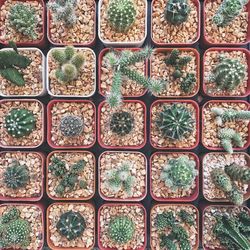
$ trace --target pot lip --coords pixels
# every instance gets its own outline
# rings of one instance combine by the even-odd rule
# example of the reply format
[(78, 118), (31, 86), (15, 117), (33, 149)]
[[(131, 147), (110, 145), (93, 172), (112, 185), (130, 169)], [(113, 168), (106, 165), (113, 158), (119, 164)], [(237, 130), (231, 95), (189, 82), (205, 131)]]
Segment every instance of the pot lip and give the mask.
[(182, 151), (175, 152), (170, 150), (171, 151), (157, 151), (153, 153), (150, 157), (149, 164), (150, 170), (149, 168), (149, 173), (150, 181), (149, 179), (150, 185), (150, 194), (154, 200), (162, 202), (190, 202), (196, 200), (199, 194), (199, 181), (200, 175), (199, 173), (197, 177), (196, 175), (195, 181), (196, 185), (195, 184), (194, 192), (192, 195), (184, 197), (174, 198), (171, 197), (169, 198), (156, 197), (153, 193), (152, 186), (152, 161), (154, 156), (157, 155), (162, 154), (167, 155), (171, 154), (186, 155), (191, 155), (193, 156), (196, 163), (196, 169), (200, 172), (201, 167), (200, 166), (200, 161), (198, 156), (194, 152)]
[(147, 117), (146, 106), (144, 102), (140, 100), (136, 99), (131, 99), (129, 100), (123, 100), (123, 103), (139, 103), (143, 106), (144, 112), (144, 129), (143, 127), (144, 135), (144, 141), (142, 144), (133, 146), (115, 146), (105, 145), (101, 140), (101, 136), (98, 135), (101, 135), (101, 127), (100, 122), (101, 118), (100, 113), (101, 113), (101, 109), (106, 102), (105, 100), (100, 103), (99, 102), (98, 111), (98, 117), (97, 138), (99, 145), (105, 149), (126, 149), (124, 150), (132, 149), (137, 150), (142, 148), (146, 145), (147, 135), (147, 128), (146, 121)]
[[(196, 64), (196, 75), (197, 81), (196, 85), (197, 85), (196, 91), (192, 94), (190, 95), (172, 96), (155, 96), (158, 98), (171, 98), (175, 99), (190, 98), (194, 97), (199, 92), (200, 88), (200, 78), (201, 80), (200, 73), (200, 54), (196, 48), (189, 47), (185, 48), (174, 48), (176, 47), (165, 48), (159, 47), (161, 48), (154, 48), (154, 52), (159, 53), (157, 52), (170, 51), (174, 49), (177, 49), (181, 51), (191, 51), (195, 54)], [(150, 78), (152, 75), (152, 56), (149, 60), (150, 69), (149, 72)], [(154, 1), (156, 0), (152, 0)]]
[[(152, 42), (157, 46), (190, 46), (194, 44), (200, 39), (201, 35), (201, 6), (200, 1), (196, 0), (191, 0), (195, 5), (197, 8), (198, 25), (197, 26), (197, 35), (194, 41), (193, 41), (189, 43), (172, 43), (156, 42), (153, 37), (153, 23), (151, 19), (151, 33), (150, 37)], [(151, 9), (151, 15), (153, 12), (153, 4), (158, 0), (152, 0)]]
[[(224, 202), (228, 204), (233, 204), (226, 199), (227, 198), (215, 199), (211, 199), (207, 197), (204, 193), (204, 161), (207, 156), (212, 155), (228, 155), (228, 153), (224, 152), (207, 152), (209, 153), (205, 153), (202, 157), (202, 161), (201, 159), (202, 165), (202, 193), (205, 199), (210, 202)], [(245, 156), (247, 162), (250, 163), (250, 156), (245, 152), (234, 152), (231, 156), (235, 155), (236, 154), (241, 154)], [(245, 195), (244, 193), (244, 201), (248, 200), (250, 197), (250, 185), (248, 185), (247, 191)], [(250, 166), (249, 167), (250, 169)]]
[(69, 197), (71, 198), (63, 197), (55, 197), (50, 194), (49, 190), (48, 179), (49, 181), (48, 175), (48, 171), (49, 161), (52, 155), (56, 153), (85, 153), (90, 154), (93, 156), (94, 162), (94, 167), (93, 165), (94, 173), (94, 177), (96, 173), (96, 159), (95, 155), (91, 152), (86, 150), (54, 150), (56, 151), (52, 151), (47, 155), (46, 160), (46, 192), (49, 198), (55, 201), (65, 201), (67, 204), (67, 201), (87, 201), (91, 199), (92, 199), (95, 194), (96, 188), (96, 180), (95, 178), (93, 179), (94, 183), (94, 191), (92, 195), (85, 198), (85, 197), (79, 198)]
[[(240, 51), (246, 54), (247, 60), (247, 61), (250, 60), (250, 52), (245, 48), (239, 48), (217, 47), (212, 47), (206, 50), (205, 50), (202, 61), (202, 67), (203, 77), (202, 90), (205, 95), (210, 97), (213, 98), (240, 98), (247, 97), (250, 93), (250, 86), (249, 88), (250, 83), (250, 79), (247, 80), (247, 84), (246, 93), (242, 95), (214, 95), (207, 93), (206, 86), (204, 79), (205, 67), (206, 57), (208, 52), (215, 51), (220, 52), (218, 51), (223, 51), (227, 52), (227, 51), (231, 52), (236, 51)], [(248, 67), (248, 69), (250, 65), (249, 63)]]
[(193, 105), (196, 112), (196, 116), (195, 114), (196, 120), (196, 135), (195, 133), (196, 143), (192, 146), (183, 148), (185, 150), (190, 150), (195, 148), (198, 146), (200, 139), (200, 131), (199, 133), (200, 128), (199, 119), (200, 115), (199, 113), (200, 111), (197, 102), (190, 99), (178, 99), (180, 100), (174, 99), (168, 99), (164, 98), (166, 99), (159, 99), (151, 103), (150, 108), (150, 124), (149, 141), (151, 146), (156, 149), (163, 150), (171, 150), (169, 151), (175, 150), (179, 150), (182, 148), (175, 147), (161, 147), (154, 145), (153, 145), (151, 136), (152, 126), (151, 127), (152, 121), (152, 110), (153, 106), (159, 103), (188, 103)]
[[(220, 100), (216, 99), (218, 100), (210, 100), (204, 103), (201, 108), (201, 112), (202, 116), (201, 118), (203, 118), (203, 115), (205, 107), (210, 103), (224, 103), (228, 102), (235, 103), (243, 103), (247, 105), (248, 109), (250, 108), (250, 104), (247, 101), (243, 100), (232, 100), (228, 99)], [(225, 150), (221, 147), (212, 147), (205, 145), (204, 140), (204, 134), (203, 136), (204, 127), (205, 123), (203, 119), (201, 119), (201, 142), (204, 147), (209, 150), (217, 150), (215, 151), (222, 150), (222, 151)], [(250, 144), (250, 135), (248, 132), (247, 143), (242, 147), (233, 147), (233, 150), (240, 151), (247, 149)], [(250, 128), (250, 123), (249, 121), (248, 128)]]
[[(98, 83), (98, 93), (104, 97), (106, 96), (102, 90), (101, 87), (101, 66), (102, 60), (105, 55), (109, 50), (110, 52), (110, 48), (103, 48), (100, 52), (98, 58), (98, 76), (99, 74)], [(126, 50), (137, 51), (142, 50), (142, 48), (132, 48), (134, 47), (128, 48), (122, 48), (118, 47), (114, 49), (120, 51)], [(145, 95), (147, 91), (146, 87), (144, 91), (142, 94), (136, 95), (130, 96), (132, 95), (124, 95), (122, 96), (126, 98), (128, 97), (133, 98), (137, 98), (141, 97)], [(144, 73), (144, 75), (148, 76), (148, 59), (147, 59), (143, 62), (145, 62)]]
[[(94, 227), (93, 231), (95, 232), (96, 231), (96, 227), (95, 223), (96, 219), (95, 208), (92, 203), (88, 202), (81, 203), (79, 202), (67, 202), (63, 201), (65, 202), (55, 202), (49, 205), (47, 209), (46, 210), (46, 228), (47, 232), (46, 233), (47, 239), (47, 243), (50, 248), (55, 250), (59, 250), (63, 249), (65, 250), (80, 249), (78, 250), (83, 249), (82, 247), (68, 247), (70, 248), (62, 247), (55, 247), (53, 243), (51, 242), (50, 237), (50, 232), (49, 227), (50, 225), (49, 214), (51, 207), (53, 207), (55, 205), (64, 205), (68, 204), (77, 205), (88, 206), (92, 208), (94, 212), (94, 224), (93, 222)], [(95, 241), (95, 236), (94, 234), (93, 241), (93, 245), (88, 248), (84, 248), (84, 249), (88, 250), (93, 249), (91, 248), (95, 245), (96, 239)]]
[[(203, 234), (205, 213), (208, 208), (215, 207), (222, 207), (231, 208), (235, 207), (236, 209), (236, 207), (240, 208), (239, 207), (244, 209), (248, 211), (248, 213), (250, 213), (250, 209), (246, 206), (242, 205), (242, 206), (231, 205), (215, 204), (206, 204), (202, 212), (201, 222), (202, 226), (201, 241), (202, 245), (205, 250), (212, 250), (212, 249), (205, 246), (204, 239), (204, 234)], [(216, 250), (223, 250), (222, 249), (217, 249), (219, 248), (215, 249)]]
[(50, 48), (47, 54), (46, 59), (46, 89), (49, 95), (56, 98), (86, 98), (90, 97), (94, 95), (96, 91), (96, 75), (97, 71), (96, 64), (96, 55), (94, 51), (90, 48), (84, 47), (76, 47), (74, 46), (75, 49), (85, 50), (89, 51), (93, 54), (95, 63), (94, 61), (95, 68), (94, 66), (94, 71), (93, 75), (95, 79), (94, 80), (94, 88), (92, 92), (88, 95), (61, 95), (63, 94), (57, 95), (52, 93), (50, 88), (49, 65), (49, 58), (52, 51), (56, 49), (57, 50), (63, 50), (66, 46), (62, 47), (56, 47)]
[[(152, 211), (157, 207), (169, 207), (173, 206), (180, 207), (192, 207), (196, 212), (196, 220), (197, 232), (198, 232), (196, 236), (196, 243), (194, 247), (195, 250), (198, 249), (199, 243), (199, 232), (200, 226), (199, 222), (200, 222), (199, 212), (198, 208), (193, 205), (194, 204), (184, 203), (168, 203), (166, 204), (156, 204), (151, 207), (150, 212), (150, 233), (151, 235), (152, 225), (152, 219), (151, 221), (152, 215)], [(152, 248), (152, 242), (150, 239), (150, 245)]]
[[(250, 40), (249, 28), (248, 26), (246, 41), (241, 43), (227, 43), (229, 42), (219, 43), (211, 42), (207, 39), (205, 26), (206, 22), (206, 13), (205, 8), (207, 3), (209, 2), (213, 2), (215, 0), (204, 0), (203, 17), (202, 23), (203, 25), (203, 29), (202, 27), (203, 33), (203, 38), (205, 43), (210, 46), (222, 46), (226, 47), (235, 46), (241, 46), (246, 45), (248, 44)], [(249, 1), (246, 5), (247, 9), (248, 14), (249, 12), (248, 8), (250, 8), (250, 2)]]
[(114, 202), (116, 203), (105, 203), (100, 206), (98, 210), (97, 217), (97, 237), (98, 247), (102, 250), (114, 250), (114, 248), (106, 248), (102, 246), (100, 238), (100, 227), (101, 229), (100, 223), (100, 219), (101, 211), (105, 206), (108, 207), (118, 207), (125, 206), (132, 207), (132, 206), (136, 207), (136, 206), (141, 208), (143, 210), (144, 222), (144, 243), (142, 247), (141, 248), (137, 248), (137, 250), (142, 250), (146, 247), (147, 243), (147, 213), (145, 207), (140, 203), (131, 203), (133, 202), (126, 203), (122, 202), (118, 203)]
[(143, 38), (139, 41), (135, 41), (131, 42), (127, 41), (123, 42), (122, 41), (114, 42), (108, 40), (104, 40), (101, 36), (101, 8), (103, 1), (104, 0), (100, 0), (98, 3), (98, 36), (100, 40), (105, 46), (110, 47), (115, 46), (113, 47), (122, 46), (120, 47), (129, 46), (134, 46), (141, 47), (146, 39), (146, 38), (148, 34), (148, 15), (147, 11), (148, 9), (148, 5), (147, 0), (143, 0), (145, 3), (145, 10), (144, 8), (145, 16), (144, 20), (145, 24), (144, 34), (145, 32), (145, 34)]
[[(47, 37), (50, 43), (54, 45), (55, 46), (66, 46), (68, 43), (53, 42), (52, 38), (51, 40), (50, 31), (51, 16), (51, 12), (47, 7), (47, 14), (46, 12), (47, 20), (47, 27), (46, 31)], [(96, 6), (96, 2), (94, 1), (93, 0), (94, 8), (95, 8), (94, 11), (95, 12), (94, 17), (94, 29), (93, 38), (90, 42), (84, 43), (70, 43), (70, 44), (74, 46), (90, 46), (90, 47), (94, 45), (96, 41), (96, 10), (97, 10)]]
[[(96, 142), (96, 120), (96, 108), (93, 102), (89, 100), (81, 99), (52, 99), (47, 105), (47, 110), (46, 110), (48, 115), (47, 116), (47, 141), (49, 145), (51, 148), (60, 150), (61, 149), (68, 149), (66, 150), (75, 149), (87, 149), (92, 147)], [(52, 106), (57, 102), (72, 103), (72, 102), (83, 103), (88, 103), (92, 105), (94, 112), (93, 116), (94, 124), (94, 141), (89, 145), (71, 146), (59, 146), (52, 143), (51, 138), (51, 117), (52, 119), (51, 110)]]
[[(16, 42), (17, 46), (42, 46), (45, 40), (45, 24), (46, 20), (45, 5), (44, 1), (40, 0), (35, 0), (33, 1), (39, 2), (42, 6), (42, 34), (41, 39), (32, 41), (20, 42)], [(6, 46), (9, 45), (7, 44), (9, 43), (4, 40), (0, 40), (0, 44), (1, 43)], [(6, 0), (1, 0), (0, 2), (0, 6), (2, 6)], [(27, 2), (31, 0), (29, 0), (20, 0), (20, 2)]]
[[(128, 150), (120, 151), (114, 151), (108, 150), (103, 152), (102, 152), (98, 158), (98, 184), (99, 182), (98, 192), (102, 199), (106, 201), (125, 202), (134, 202), (143, 200), (146, 197), (148, 188), (147, 187), (147, 175), (148, 177), (147, 170), (148, 162), (146, 157), (142, 152), (136, 151), (126, 151)], [(122, 198), (110, 198), (104, 195), (101, 190), (101, 167), (100, 169), (101, 164), (100, 162), (103, 155), (107, 154), (111, 154), (113, 153), (131, 153), (138, 154), (142, 155), (145, 161), (145, 167), (146, 171), (145, 178), (145, 189), (143, 195), (140, 197)]]
[(35, 102), (39, 103), (39, 104), (41, 108), (41, 130), (42, 136), (41, 140), (39, 144), (34, 146), (34, 145), (25, 146), (15, 145), (3, 145), (0, 141), (0, 148), (9, 149), (16, 149), (16, 150), (20, 148), (21, 149), (33, 149), (37, 148), (43, 144), (45, 137), (45, 111), (44, 104), (40, 101), (37, 99), (29, 99), (25, 98), (21, 99), (20, 98), (16, 99), (12, 99), (9, 98), (5, 99), (0, 100), (0, 107), (2, 103), (9, 102)]

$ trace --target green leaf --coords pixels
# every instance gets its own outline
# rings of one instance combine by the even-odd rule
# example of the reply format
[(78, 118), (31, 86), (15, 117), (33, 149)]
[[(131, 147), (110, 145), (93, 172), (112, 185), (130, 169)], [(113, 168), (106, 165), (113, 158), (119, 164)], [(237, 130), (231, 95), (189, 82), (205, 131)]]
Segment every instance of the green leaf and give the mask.
[(25, 84), (25, 82), (22, 74), (15, 68), (6, 68), (8, 69), (4, 69), (0, 70), (0, 75), (1, 73), (2, 77), (9, 81), (18, 86), (24, 86)]

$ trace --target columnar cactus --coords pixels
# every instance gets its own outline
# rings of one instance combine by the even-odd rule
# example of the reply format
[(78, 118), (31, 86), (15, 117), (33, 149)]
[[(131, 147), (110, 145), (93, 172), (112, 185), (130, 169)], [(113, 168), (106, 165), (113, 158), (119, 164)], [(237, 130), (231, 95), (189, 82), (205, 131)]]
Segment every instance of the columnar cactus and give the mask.
[(33, 114), (32, 112), (27, 109), (21, 108), (22, 109), (16, 108), (14, 108), (9, 112), (5, 118), (5, 122), (4, 126), (6, 129), (8, 134), (12, 136), (12, 137), (19, 138), (29, 135), (36, 127), (36, 119)]
[(136, 18), (137, 13), (135, 5), (133, 1), (134, 0), (121, 0), (117, 1), (115, 0), (111, 0), (108, 7), (107, 13), (107, 17), (110, 24), (113, 29), (117, 32), (127, 32), (128, 30), (133, 24)]
[(60, 217), (59, 221), (57, 222), (56, 227), (58, 231), (62, 236), (66, 237), (68, 241), (74, 240), (75, 239), (81, 236), (86, 228), (86, 223), (84, 217), (78, 212), (68, 211), (70, 212), (63, 213)]
[(212, 182), (213, 182), (215, 186), (224, 192), (228, 192), (232, 190), (232, 183), (230, 178), (222, 169), (218, 168), (212, 170), (211, 175)]
[(250, 183), (250, 168), (248, 167), (246, 167), (240, 166), (234, 163), (225, 166), (225, 170), (226, 174), (228, 174), (232, 180), (241, 182), (242, 183)]
[(232, 189), (227, 193), (226, 194), (226, 195), (230, 202), (232, 202), (234, 204), (239, 206), (243, 204), (244, 200), (243, 192), (239, 190), (239, 188), (234, 184), (233, 183)]
[(59, 128), (63, 136), (70, 137), (76, 137), (81, 135), (83, 131), (84, 127), (84, 123), (82, 118), (74, 115), (67, 115), (62, 118), (60, 122), (60, 126)]
[(155, 225), (157, 228), (158, 229), (165, 229), (169, 227), (173, 227), (172, 226), (175, 222), (175, 217), (172, 211), (168, 212), (164, 211), (165, 212), (156, 215), (155, 221)]
[(195, 120), (193, 119), (191, 111), (182, 104), (175, 103), (169, 106), (164, 106), (163, 110), (160, 112), (156, 121), (156, 125), (161, 134), (164, 138), (168, 138), (174, 140), (180, 140), (190, 135), (190, 133), (194, 131)]
[(186, 223), (190, 225), (194, 225), (195, 221), (195, 219), (193, 215), (189, 213), (185, 210), (182, 209), (178, 214), (182, 221), (182, 222)]

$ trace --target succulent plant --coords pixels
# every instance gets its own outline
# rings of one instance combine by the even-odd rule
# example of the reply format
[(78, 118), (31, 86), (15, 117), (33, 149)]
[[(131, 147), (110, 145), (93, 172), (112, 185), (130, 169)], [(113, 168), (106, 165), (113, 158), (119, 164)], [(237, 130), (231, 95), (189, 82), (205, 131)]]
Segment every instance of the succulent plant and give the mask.
[(126, 216), (120, 215), (122, 216), (117, 216), (113, 218), (112, 217), (108, 226), (108, 235), (110, 239), (114, 242), (118, 244), (125, 244), (132, 240), (135, 230), (135, 225), (133, 221), (133, 220)]
[(49, 172), (50, 170), (52, 174), (57, 177), (60, 177), (65, 175), (67, 171), (66, 167), (66, 163), (59, 158), (58, 157), (54, 157), (52, 158), (51, 159), (51, 163), (49, 165)]
[(29, 135), (36, 127), (36, 120), (33, 114), (30, 110), (22, 108), (21, 109), (17, 108), (13, 108), (6, 116), (5, 118), (5, 122), (4, 126), (6, 129), (8, 134), (12, 136), (12, 137), (19, 138)]
[(135, 22), (137, 13), (135, 5), (133, 1), (134, 0), (121, 0), (117, 1), (115, 0), (111, 0), (108, 6), (107, 15), (108, 21), (111, 26), (116, 32), (120, 32), (123, 33), (128, 31), (128, 30), (133, 24)]
[(66, 237), (68, 241), (74, 240), (75, 239), (81, 236), (86, 228), (86, 223), (84, 217), (78, 212), (69, 211), (64, 213), (60, 216), (60, 218), (58, 222), (57, 221), (56, 227), (58, 231), (62, 236)]
[(244, 79), (246, 75), (247, 69), (246, 71), (246, 66), (243, 64), (237, 59), (228, 58), (220, 54), (219, 58), (219, 62), (215, 67), (212, 72), (212, 73), (209, 78), (209, 81), (215, 83), (219, 89), (224, 90), (231, 91), (235, 89)]
[(217, 168), (216, 168), (211, 171), (211, 177), (212, 181), (216, 187), (223, 191), (224, 192), (228, 192), (232, 190), (232, 183), (230, 177), (225, 173), (223, 169)]
[(244, 201), (244, 199), (243, 192), (239, 190), (239, 188), (234, 184), (233, 183), (232, 188), (228, 193), (227, 191), (226, 196), (229, 200), (231, 202), (238, 206), (242, 205)]
[(169, 0), (167, 3), (164, 14), (165, 20), (174, 25), (179, 25), (187, 21), (191, 9), (187, 1), (188, 0)]
[(182, 221), (182, 222), (186, 223), (190, 225), (194, 225), (195, 221), (195, 219), (193, 215), (194, 214), (189, 213), (185, 210), (182, 209), (178, 214)]
[(187, 76), (183, 78), (183, 79), (180, 84), (181, 90), (185, 93), (190, 93), (193, 89), (196, 82), (196, 78), (194, 74), (192, 73), (187, 73)]
[(156, 125), (161, 134), (164, 138), (169, 138), (173, 140), (180, 140), (190, 135), (191, 132), (193, 132), (195, 126), (195, 120), (193, 119), (191, 111), (182, 104), (175, 103), (169, 106), (164, 106), (162, 111), (160, 112), (156, 121)]
[(29, 181), (30, 177), (29, 176), (29, 171), (26, 165), (22, 165), (17, 161), (15, 161), (12, 165), (8, 166), (3, 174), (3, 180), (7, 188), (16, 189), (18, 189), (26, 186)]
[(172, 226), (175, 222), (175, 217), (172, 211), (168, 212), (165, 211), (162, 213), (157, 214), (155, 220), (155, 224), (157, 229), (165, 229), (169, 227), (173, 227)]
[(20, 216), (20, 212), (21, 214), (20, 210), (19, 210), (15, 207), (14, 206), (12, 207), (7, 211), (9, 212), (4, 213), (1, 218), (1, 223), (5, 224), (10, 222), (10, 221), (18, 219)]
[(83, 131), (84, 125), (83, 119), (81, 117), (73, 115), (67, 115), (63, 117), (60, 122), (60, 126), (59, 128), (63, 136), (70, 137), (76, 137), (81, 135)]
[(37, 37), (36, 29), (38, 24), (38, 20), (35, 8), (26, 4), (22, 3), (15, 3), (10, 9), (8, 19), (10, 26), (12, 27), (18, 32), (33, 39), (34, 40), (36, 40), (38, 36)]
[(234, 163), (225, 166), (225, 170), (226, 174), (230, 176), (231, 180), (236, 181), (238, 181), (242, 183), (249, 183), (250, 181), (250, 168), (248, 167), (246, 167), (240, 166)]
[(198, 171), (199, 170), (195, 169), (196, 164), (195, 161), (191, 160), (186, 156), (181, 156), (178, 158), (173, 158), (169, 160), (167, 164), (163, 169), (161, 173), (160, 177), (165, 183), (165, 185), (173, 191), (175, 191), (179, 189), (183, 189), (185, 190), (190, 188), (193, 184), (197, 175), (198, 175)]
[(76, 23), (77, 19), (75, 12), (76, 7), (77, 3), (77, 0), (50, 0), (47, 5), (47, 6), (51, 11), (53, 15), (52, 16), (55, 22), (63, 22), (67, 28), (68, 27), (72, 26)]

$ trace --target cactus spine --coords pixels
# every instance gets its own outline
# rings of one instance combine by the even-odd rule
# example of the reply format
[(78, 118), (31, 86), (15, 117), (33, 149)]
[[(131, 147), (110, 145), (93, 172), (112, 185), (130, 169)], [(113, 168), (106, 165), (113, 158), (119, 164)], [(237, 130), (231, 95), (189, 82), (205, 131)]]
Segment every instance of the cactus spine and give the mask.
[(62, 118), (60, 122), (60, 126), (59, 128), (63, 136), (70, 137), (74, 137), (79, 136), (82, 134), (84, 127), (84, 123), (82, 118), (74, 115), (67, 115)]
[(238, 165), (234, 163), (233, 164), (227, 165), (225, 166), (225, 170), (226, 174), (228, 174), (232, 180), (236, 181), (240, 181), (242, 183), (249, 183), (250, 181), (250, 169), (247, 167), (243, 167)]

